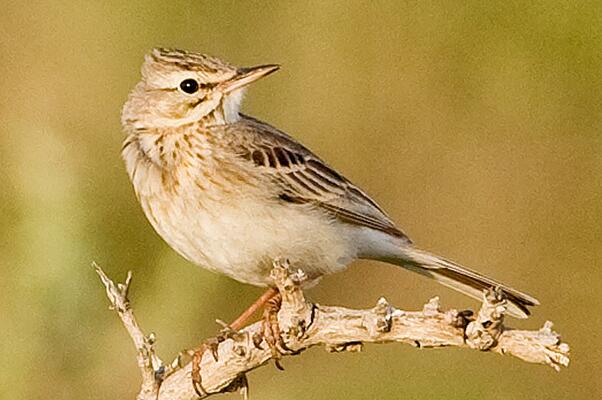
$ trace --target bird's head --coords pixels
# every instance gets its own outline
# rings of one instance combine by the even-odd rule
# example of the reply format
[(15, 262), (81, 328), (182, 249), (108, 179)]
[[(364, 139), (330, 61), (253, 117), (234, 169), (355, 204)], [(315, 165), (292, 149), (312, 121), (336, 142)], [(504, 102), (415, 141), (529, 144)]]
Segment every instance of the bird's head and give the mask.
[(248, 68), (238, 68), (216, 58), (202, 54), (173, 49), (155, 48), (146, 56), (142, 69), (142, 79), (131, 92), (122, 112), (122, 124), (129, 129), (142, 129), (175, 127), (198, 121), (208, 125), (231, 123), (239, 119), (239, 111), (245, 86), (277, 70), (279, 65), (265, 65)]

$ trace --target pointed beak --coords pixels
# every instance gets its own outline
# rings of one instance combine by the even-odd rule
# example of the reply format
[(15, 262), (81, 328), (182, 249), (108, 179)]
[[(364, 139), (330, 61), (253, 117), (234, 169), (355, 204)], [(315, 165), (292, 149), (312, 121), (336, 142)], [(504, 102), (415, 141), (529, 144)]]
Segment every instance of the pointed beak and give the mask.
[(222, 84), (222, 93), (226, 94), (249, 84), (278, 70), (280, 66), (276, 64), (268, 64), (270, 65), (265, 65), (247, 68), (240, 68), (235, 76)]

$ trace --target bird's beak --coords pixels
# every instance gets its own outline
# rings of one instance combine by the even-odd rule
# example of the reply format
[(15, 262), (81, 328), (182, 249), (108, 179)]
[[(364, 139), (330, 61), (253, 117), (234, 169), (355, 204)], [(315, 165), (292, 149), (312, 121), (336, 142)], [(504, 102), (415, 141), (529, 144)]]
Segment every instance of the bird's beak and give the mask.
[(268, 64), (270, 65), (265, 65), (247, 68), (240, 68), (235, 76), (222, 84), (222, 93), (226, 94), (249, 84), (278, 70), (281, 66), (274, 64)]

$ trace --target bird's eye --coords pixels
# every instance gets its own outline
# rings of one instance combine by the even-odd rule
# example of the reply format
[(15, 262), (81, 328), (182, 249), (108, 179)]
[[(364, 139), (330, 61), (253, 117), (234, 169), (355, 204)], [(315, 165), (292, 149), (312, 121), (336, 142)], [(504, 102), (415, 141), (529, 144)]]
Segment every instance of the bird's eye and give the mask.
[(180, 89), (184, 92), (190, 94), (192, 94), (198, 91), (199, 87), (199, 85), (197, 81), (193, 79), (184, 79), (180, 84)]

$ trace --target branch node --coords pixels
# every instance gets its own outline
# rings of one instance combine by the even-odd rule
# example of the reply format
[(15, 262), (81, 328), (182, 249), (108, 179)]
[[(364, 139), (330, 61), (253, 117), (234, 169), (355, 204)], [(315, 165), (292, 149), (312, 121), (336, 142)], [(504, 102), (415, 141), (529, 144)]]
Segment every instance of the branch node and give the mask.
[(164, 380), (166, 375), (167, 369), (165, 366), (160, 366), (159, 368), (154, 371), (154, 379), (159, 385)]
[[(260, 344), (257, 345), (255, 339), (256, 335), (250, 333), (250, 332), (241, 331), (236, 333), (230, 337), (233, 341), (233, 348), (232, 346), (233, 353), (240, 357), (245, 357), (249, 355), (250, 349), (255, 348), (259, 348)], [(261, 343), (262, 338), (259, 334), (259, 343)]]
[(145, 341), (149, 346), (153, 346), (155, 344), (156, 340), (156, 336), (154, 332), (151, 332), (150, 334), (145, 337)]
[(467, 344), (471, 347), (483, 351), (488, 350), (496, 345), (497, 341), (504, 329), (503, 324), (504, 316), (507, 302), (504, 294), (500, 287), (487, 290), (483, 292), (483, 303), (475, 320), (468, 324), (465, 331), (466, 339)]
[(307, 278), (304, 272), (300, 270), (295, 271), (291, 271), (289, 261), (285, 259), (274, 261), (271, 273), (271, 277), (278, 289), (282, 298), (282, 302), (278, 316), (280, 328), (282, 333), (289, 338), (297, 341), (302, 339), (307, 329), (311, 323), (313, 312), (313, 306), (306, 301), (301, 286)]
[(190, 356), (187, 351), (180, 351), (173, 361), (165, 367), (165, 371), (163, 375), (163, 380), (167, 378), (177, 371), (183, 368), (187, 362), (183, 359), (187, 358), (188, 362), (190, 361)]
[(376, 316), (376, 331), (379, 333), (383, 333), (390, 332), (392, 324), (393, 318), (394, 309), (383, 296), (377, 302), (376, 306), (373, 309), (373, 311)]
[(464, 310), (460, 311), (453, 309), (445, 313), (445, 319), (451, 326), (465, 330), (467, 326), (471, 321), (471, 317), (475, 314), (472, 310)]
[(272, 270), (270, 274), (272, 280), (278, 289), (281, 296), (283, 304), (302, 309), (306, 307), (306, 302), (301, 287), (302, 283), (306, 280), (306, 276), (302, 271), (298, 270), (294, 272), (290, 268), (290, 264), (288, 260), (284, 259), (274, 261)]
[(440, 300), (438, 296), (436, 296), (432, 298), (423, 306), (423, 314), (426, 316), (431, 316), (436, 315), (441, 313)]

